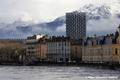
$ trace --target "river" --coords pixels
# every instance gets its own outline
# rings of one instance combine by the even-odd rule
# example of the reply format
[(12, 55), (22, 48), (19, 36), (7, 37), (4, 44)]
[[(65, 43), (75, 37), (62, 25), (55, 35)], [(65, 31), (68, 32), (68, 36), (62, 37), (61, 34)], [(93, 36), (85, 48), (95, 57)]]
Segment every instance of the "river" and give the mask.
[(81, 67), (65, 66), (0, 66), (0, 80), (120, 80), (120, 71), (116, 70), (101, 69), (93, 68), (85, 67)]

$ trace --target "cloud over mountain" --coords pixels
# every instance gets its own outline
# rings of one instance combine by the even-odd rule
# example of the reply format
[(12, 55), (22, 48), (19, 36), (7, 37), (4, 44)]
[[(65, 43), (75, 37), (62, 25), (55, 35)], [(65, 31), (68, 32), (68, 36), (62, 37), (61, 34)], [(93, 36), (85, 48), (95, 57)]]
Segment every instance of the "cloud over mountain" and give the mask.
[[(81, 12), (86, 12), (87, 14), (87, 34), (90, 34), (87, 36), (91, 36), (95, 34), (100, 35), (108, 33), (111, 33), (115, 31), (120, 23), (120, 0), (83, 0), (59, 0), (25, 0), (23, 4), (23, 0), (17, 0), (19, 1), (13, 0), (0, 0), (0, 38), (25, 38), (28, 36), (35, 34), (41, 33), (53, 35), (65, 35), (65, 16), (61, 16), (64, 15), (65, 15), (66, 12), (71, 12), (75, 10), (77, 10)], [(74, 1), (74, 5), (73, 3)], [(3, 4), (4, 3), (6, 4)]]

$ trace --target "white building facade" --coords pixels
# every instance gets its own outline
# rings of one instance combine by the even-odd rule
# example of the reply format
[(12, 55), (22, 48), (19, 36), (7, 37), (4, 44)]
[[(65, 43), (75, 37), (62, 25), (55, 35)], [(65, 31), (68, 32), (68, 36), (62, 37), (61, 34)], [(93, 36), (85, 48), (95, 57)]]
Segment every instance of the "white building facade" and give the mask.
[(55, 37), (53, 38), (47, 42), (46, 46), (46, 50), (47, 60), (51, 62), (66, 62), (70, 61), (70, 39), (66, 37)]

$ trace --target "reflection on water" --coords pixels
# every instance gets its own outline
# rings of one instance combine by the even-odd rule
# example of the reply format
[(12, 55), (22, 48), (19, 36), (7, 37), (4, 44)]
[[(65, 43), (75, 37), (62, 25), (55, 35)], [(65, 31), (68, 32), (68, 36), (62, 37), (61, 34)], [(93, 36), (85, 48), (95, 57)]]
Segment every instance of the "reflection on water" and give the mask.
[(66, 67), (62, 66), (0, 66), (0, 80), (120, 80), (120, 71), (114, 70), (113, 70), (97, 69), (85, 67), (76, 67), (64, 66)]

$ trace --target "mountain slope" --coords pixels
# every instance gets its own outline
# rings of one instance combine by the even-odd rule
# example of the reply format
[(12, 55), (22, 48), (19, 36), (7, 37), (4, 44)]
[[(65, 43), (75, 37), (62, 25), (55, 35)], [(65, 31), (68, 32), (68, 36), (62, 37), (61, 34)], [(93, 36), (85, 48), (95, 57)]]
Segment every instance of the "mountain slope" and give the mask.
[[(120, 4), (120, 3), (116, 3), (116, 5), (114, 4), (113, 6), (112, 4), (110, 5), (107, 4), (97, 5), (92, 4), (86, 5), (82, 7), (78, 10), (76, 11), (82, 12), (86, 12), (87, 16), (87, 34), (90, 34), (87, 36), (91, 36), (95, 34), (96, 34), (100, 35), (113, 32), (116, 30), (120, 22), (120, 5), (117, 4)], [(41, 33), (53, 35), (65, 35), (65, 18), (66, 20), (65, 16), (60, 16), (62, 17), (59, 17), (53, 21), (51, 22), (38, 23), (38, 21), (37, 21), (32, 18), (31, 17), (27, 18), (20, 19), (14, 22), (15, 23), (7, 24), (1, 23), (0, 26), (0, 33), (1, 38), (12, 37), (26, 37), (30, 35), (35, 34)]]

